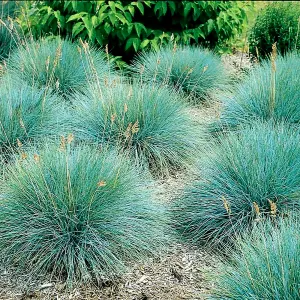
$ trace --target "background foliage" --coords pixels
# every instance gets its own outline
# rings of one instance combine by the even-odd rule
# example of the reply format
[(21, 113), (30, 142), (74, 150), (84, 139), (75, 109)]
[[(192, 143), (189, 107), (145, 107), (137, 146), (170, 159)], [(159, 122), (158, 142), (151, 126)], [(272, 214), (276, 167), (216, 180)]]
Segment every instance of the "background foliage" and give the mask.
[(68, 1), (59, 0), (55, 1), (29, 1), (19, 18), (20, 25), (26, 32), (30, 32), (36, 37), (49, 33), (72, 37), (74, 39), (81, 38), (101, 46), (108, 44), (113, 54), (119, 56), (123, 56), (125, 60), (130, 60), (137, 51), (151, 48), (157, 50), (161, 44), (168, 44), (173, 33), (175, 40), (185, 44), (201, 43), (211, 47), (225, 43), (241, 31), (246, 19), (246, 9), (250, 4), (245, 1), (238, 2), (234, 1), (109, 1)]
[(260, 11), (252, 28), (250, 33), (249, 40), (250, 45), (249, 49), (252, 54), (257, 55), (257, 51), (260, 57), (264, 57), (270, 54), (272, 50), (272, 44), (277, 43), (278, 50), (283, 54), (289, 50), (299, 49), (300, 47), (299, 29), (300, 23), (300, 7), (298, 3), (293, 1), (274, 1), (267, 5), (264, 9)]

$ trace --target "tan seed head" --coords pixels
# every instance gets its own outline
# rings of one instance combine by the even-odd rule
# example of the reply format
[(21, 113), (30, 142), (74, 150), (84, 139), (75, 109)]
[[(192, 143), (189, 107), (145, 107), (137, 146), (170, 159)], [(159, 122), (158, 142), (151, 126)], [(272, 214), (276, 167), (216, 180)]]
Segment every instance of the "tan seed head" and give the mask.
[(106, 182), (102, 180), (98, 182), (97, 185), (98, 187), (102, 187), (106, 186)]
[(17, 144), (20, 149), (22, 146), (22, 145), (21, 141), (17, 138)]

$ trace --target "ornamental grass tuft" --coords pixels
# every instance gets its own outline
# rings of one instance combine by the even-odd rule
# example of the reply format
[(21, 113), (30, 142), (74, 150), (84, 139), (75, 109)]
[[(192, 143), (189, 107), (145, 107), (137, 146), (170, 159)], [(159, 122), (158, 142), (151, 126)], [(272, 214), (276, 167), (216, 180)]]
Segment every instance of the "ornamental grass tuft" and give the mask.
[(190, 166), (198, 152), (201, 139), (200, 128), (188, 115), (186, 105), (178, 98), (178, 94), (165, 88), (144, 84), (138, 81), (132, 83), (118, 82), (103, 89), (91, 88), (88, 96), (79, 95), (74, 101), (74, 109), (71, 122), (77, 136), (81, 139), (95, 143), (101, 144), (105, 143), (117, 147), (119, 151), (134, 159), (137, 164), (151, 170), (153, 174), (160, 176), (167, 175), (174, 170)]
[(28, 151), (25, 158), (18, 160), (7, 168), (5, 182), (3, 187), (4, 193), (0, 208), (0, 249), (1, 257), (7, 264), (11, 264), (20, 270), (31, 270), (26, 274), (36, 276), (49, 274), (52, 278), (65, 280), (70, 285), (76, 282), (81, 283), (101, 282), (106, 279), (111, 279), (120, 274), (128, 266), (138, 260), (154, 254), (165, 244), (168, 239), (165, 234), (167, 215), (160, 204), (151, 199), (150, 189), (145, 187), (145, 182), (149, 182), (128, 160), (109, 151), (102, 152), (95, 148), (84, 145), (72, 147), (74, 137), (71, 133), (68, 137), (61, 137), (60, 144), (45, 144), (41, 149)]
[(63, 40), (58, 37), (47, 38), (49, 39), (42, 39), (38, 41), (27, 42), (24, 46), (20, 45), (7, 62), (8, 72), (25, 81), (31, 86), (46, 88), (61, 95), (65, 98), (72, 100), (72, 96), (74, 92), (84, 94), (89, 85), (98, 81), (103, 82), (105, 78), (109, 79), (113, 72), (105, 57), (105, 53), (100, 50), (97, 50), (89, 46), (86, 42), (74, 43), (68, 40)]
[(13, 29), (11, 25), (14, 23), (8, 22), (3, 22), (0, 17), (0, 60), (2, 60), (8, 57), (12, 49), (16, 47), (16, 34), (15, 29)]
[(181, 234), (193, 243), (210, 243), (216, 247), (232, 241), (236, 235), (251, 227), (256, 221), (266, 218), (279, 218), (286, 209), (299, 210), (300, 206), (299, 200), (300, 186), (300, 147), (299, 142), (300, 132), (283, 124), (257, 122), (240, 130), (238, 134), (230, 133), (214, 145), (212, 149), (208, 149), (208, 154), (199, 172), (200, 177), (187, 187), (181, 198), (174, 203), (174, 219)]
[(65, 110), (60, 98), (45, 93), (45, 89), (38, 89), (28, 86), (25, 82), (12, 80), (9, 76), (4, 76), (0, 81), (0, 150), (1, 154), (5, 154), (10, 153), (22, 144), (26, 144), (36, 139), (57, 134), (64, 132), (65, 125), (63, 121), (65, 117), (64, 112)]
[(144, 81), (161, 85), (166, 85), (185, 93), (187, 99), (196, 104), (208, 100), (216, 90), (224, 89), (229, 81), (223, 65), (219, 56), (211, 51), (200, 47), (182, 46), (177, 46), (174, 44), (173, 48), (170, 46), (163, 48), (158, 51), (146, 52), (141, 52), (134, 60), (131, 70), (132, 74), (136, 77), (141, 77)]
[(277, 122), (285, 121), (289, 123), (298, 124), (300, 121), (300, 92), (299, 88), (300, 82), (300, 56), (296, 53), (292, 53), (288, 54), (284, 57), (278, 56), (274, 53), (274, 59), (272, 63), (272, 55), (270, 60), (263, 61), (261, 65), (251, 71), (249, 75), (233, 92), (231, 96), (223, 100), (223, 110), (221, 113), (220, 121), (216, 123), (213, 127), (218, 128), (226, 128), (233, 129), (240, 125), (251, 122), (256, 119), (266, 121), (271, 119)]
[(280, 220), (276, 226), (270, 221), (264, 224), (259, 224), (251, 233), (247, 232), (240, 238), (236, 241), (236, 250), (230, 252), (230, 261), (226, 263), (222, 272), (218, 279), (214, 293), (213, 299), (230, 299), (234, 300), (239, 299), (270, 299), (279, 300), (283, 299), (288, 300), (300, 299), (300, 238), (299, 234), (300, 228), (299, 218), (291, 217), (293, 218)]

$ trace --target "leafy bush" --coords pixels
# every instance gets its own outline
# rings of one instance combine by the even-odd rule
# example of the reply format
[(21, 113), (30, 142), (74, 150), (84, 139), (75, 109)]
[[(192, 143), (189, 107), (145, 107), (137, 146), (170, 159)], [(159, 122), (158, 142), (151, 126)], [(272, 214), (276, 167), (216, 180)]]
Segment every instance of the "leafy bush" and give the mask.
[(300, 240), (299, 235), (300, 225), (298, 219), (292, 218), (291, 220), (287, 219), (280, 221), (278, 226), (271, 226), (270, 222), (264, 225), (257, 226), (251, 234), (247, 233), (237, 243), (237, 251), (231, 254), (231, 263), (226, 264), (225, 270), (218, 281), (214, 299), (282, 299), (291, 300), (300, 298), (300, 275), (299, 271), (300, 265)]
[(63, 40), (59, 38), (45, 39), (38, 41), (29, 43), (24, 46), (20, 46), (18, 50), (13, 53), (8, 61), (8, 70), (11, 74), (15, 74), (16, 77), (28, 82), (28, 85), (50, 89), (65, 97), (70, 99), (74, 92), (81, 93), (85, 93), (86, 88), (90, 83), (95, 82), (99, 79), (102, 81), (110, 76), (111, 71), (108, 63), (105, 58), (105, 54), (101, 51), (89, 48), (88, 44), (83, 43), (79, 46), (77, 43), (73, 43), (67, 40)]
[(175, 43), (173, 49), (169, 46), (159, 51), (143, 52), (135, 59), (132, 69), (134, 76), (141, 77), (148, 82), (153, 82), (170, 86), (184, 92), (190, 97), (194, 99), (193, 95), (196, 97), (196, 101), (207, 99), (212, 91), (219, 88), (224, 88), (227, 81), (226, 73), (220, 58), (209, 50), (196, 47), (184, 46), (186, 47), (177, 47)]
[(252, 70), (247, 78), (237, 87), (232, 96), (228, 97), (223, 102), (224, 107), (219, 122), (213, 126), (215, 130), (220, 127), (229, 127), (233, 128), (240, 124), (252, 122), (255, 118), (266, 121), (272, 119), (278, 122), (285, 121), (291, 123), (299, 123), (300, 119), (300, 92), (298, 88), (300, 81), (300, 56), (294, 52), (283, 57), (279, 56), (276, 60), (276, 72), (272, 71), (272, 61), (263, 61), (262, 65)]
[(113, 152), (101, 152), (96, 149), (85, 146), (74, 148), (70, 146), (73, 136), (69, 135), (67, 139), (61, 138), (61, 146), (45, 144), (41, 151), (28, 153), (27, 159), (18, 161), (12, 166), (8, 168), (5, 186), (5, 199), (1, 202), (0, 215), (0, 241), (1, 257), (19, 268), (30, 268), (30, 272), (35, 276), (48, 273), (58, 278), (65, 279), (69, 285), (76, 280), (84, 282), (100, 281), (104, 278), (110, 278), (124, 270), (124, 266), (128, 263), (154, 253), (166, 242), (164, 222), (167, 217), (160, 205), (151, 201), (149, 190), (142, 186), (146, 180), (137, 170), (132, 168), (129, 161), (118, 156)]
[(299, 131), (296, 132), (284, 124), (277, 125), (259, 122), (241, 130), (238, 134), (229, 133), (228, 138), (224, 138), (214, 145), (214, 149), (205, 161), (200, 173), (201, 177), (188, 187), (181, 198), (174, 205), (174, 219), (178, 226), (179, 231), (194, 243), (209, 242), (215, 245), (221, 245), (228, 242), (238, 234), (251, 227), (256, 220), (266, 217), (279, 216), (287, 209), (299, 210), (300, 207), (298, 197), (300, 189), (300, 158)]
[(38, 90), (27, 85), (21, 81), (16, 82), (6, 75), (0, 82), (0, 150), (2, 154), (9, 153), (13, 150), (18, 147), (18, 140), (22, 143), (26, 143), (36, 138), (43, 136), (49, 136), (54, 134), (58, 134), (63, 131), (64, 124), (62, 124), (62, 118), (64, 114), (64, 109), (57, 97), (47, 95), (44, 90)]
[(123, 82), (118, 82), (101, 90), (97, 88), (91, 89), (89, 96), (80, 96), (76, 98), (74, 112), (72, 118), (73, 126), (76, 133), (80, 138), (99, 143), (105, 142), (115, 146), (120, 150), (130, 154), (138, 164), (146, 166), (159, 175), (166, 174), (172, 169), (189, 165), (194, 158), (199, 142), (199, 129), (190, 118), (186, 112), (186, 107), (177, 97), (176, 93), (163, 88), (143, 84), (136, 81), (131, 84)]
[(19, 22), (24, 30), (32, 33), (36, 37), (49, 33), (58, 34), (71, 37), (75, 39), (79, 37), (101, 46), (112, 45), (111, 50), (114, 55), (123, 56), (126, 61), (130, 60), (137, 51), (153, 48), (158, 50), (160, 45), (168, 44), (172, 33), (176, 41), (187, 44), (196, 43), (204, 43), (208, 46), (213, 47), (232, 38), (242, 30), (246, 17), (246, 10), (249, 5), (247, 1), (238, 2), (232, 1), (109, 1), (59, 1), (32, 1), (27, 9), (19, 18)]
[(274, 1), (268, 4), (258, 15), (255, 24), (251, 30), (249, 38), (250, 50), (253, 55), (257, 55), (257, 51), (260, 57), (266, 57), (272, 50), (272, 46), (276, 41), (279, 52), (283, 54), (289, 51), (300, 48), (300, 7), (296, 2), (290, 1), (281, 2), (279, 1)]

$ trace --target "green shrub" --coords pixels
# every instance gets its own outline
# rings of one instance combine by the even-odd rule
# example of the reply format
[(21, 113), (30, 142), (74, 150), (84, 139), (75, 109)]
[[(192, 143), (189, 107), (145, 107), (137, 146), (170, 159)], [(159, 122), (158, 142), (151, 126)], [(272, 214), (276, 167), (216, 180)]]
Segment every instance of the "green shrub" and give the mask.
[(111, 71), (108, 63), (105, 58), (105, 54), (101, 51), (90, 48), (87, 44), (83, 43), (79, 46), (79, 44), (58, 38), (44, 39), (39, 41), (27, 43), (25, 46), (21, 46), (18, 50), (13, 53), (8, 61), (8, 72), (25, 81), (30, 85), (50, 89), (71, 100), (73, 92), (84, 93), (90, 83), (95, 82), (98, 78), (102, 82), (105, 77), (109, 78)]
[(260, 57), (266, 57), (272, 50), (272, 45), (276, 42), (278, 50), (282, 54), (300, 48), (300, 8), (297, 2), (287, 1), (282, 2), (278, 1), (274, 1), (267, 5), (258, 15), (249, 37), (250, 51), (253, 55), (257, 55), (257, 51)]
[(76, 133), (80, 138), (99, 143), (105, 142), (115, 146), (121, 151), (128, 153), (137, 163), (150, 168), (155, 173), (160, 175), (167, 174), (171, 169), (187, 166), (193, 161), (199, 142), (199, 129), (187, 114), (185, 105), (177, 98), (177, 94), (164, 88), (159, 88), (155, 86), (145, 85), (136, 81), (131, 84), (122, 82), (118, 82), (113, 86), (102, 89), (90, 89), (90, 96), (80, 96), (74, 101), (75, 107), (71, 122)]
[(148, 82), (157, 83), (170, 86), (186, 93), (192, 99), (197, 98), (193, 101), (206, 100), (210, 95), (210, 93), (216, 89), (224, 88), (228, 78), (220, 58), (215, 54), (209, 50), (196, 47), (184, 46), (186, 47), (177, 47), (175, 43), (173, 48), (169, 46), (158, 51), (146, 52), (142, 52), (135, 60), (132, 69), (134, 76), (141, 77)]
[(67, 139), (62, 138), (60, 146), (47, 144), (36, 153), (32, 151), (25, 160), (18, 161), (7, 170), (7, 179), (4, 186), (5, 198), (1, 201), (0, 216), (0, 240), (1, 258), (21, 269), (30, 269), (29, 275), (37, 276), (48, 273), (57, 278), (66, 279), (67, 283), (101, 281), (101, 279), (111, 278), (124, 270), (124, 266), (148, 255), (154, 254), (166, 241), (164, 222), (167, 218), (162, 206), (152, 201), (150, 191), (144, 186), (146, 180), (137, 169), (132, 168), (130, 161), (117, 156), (115, 152), (101, 152), (96, 149), (85, 146), (74, 148), (70, 146), (73, 136), (69, 135)]
[[(247, 78), (233, 91), (232, 95), (223, 101), (223, 110), (221, 113), (220, 121), (213, 125), (215, 131), (221, 127), (226, 127), (233, 128), (240, 124), (252, 122), (255, 118), (265, 121), (272, 119), (278, 122), (284, 121), (290, 123), (299, 123), (300, 119), (300, 92), (298, 87), (300, 83), (300, 56), (294, 52), (283, 57), (276, 58), (276, 72), (271, 72), (272, 64), (269, 60), (262, 63), (262, 65), (252, 70)], [(275, 85), (273, 80), (275, 77)]]
[(237, 35), (243, 28), (246, 18), (246, 10), (250, 3), (246, 1), (237, 2), (233, 1), (114, 1), (60, 1), (32, 1), (28, 3), (28, 8), (19, 17), (19, 21), (24, 31), (30, 32), (36, 37), (49, 33), (72, 37), (74, 39), (81, 38), (101, 46), (109, 45), (114, 55), (121, 56), (128, 62), (138, 51), (152, 48), (157, 50), (161, 44), (168, 44), (173, 33), (176, 41), (186, 44), (201, 43), (211, 47), (221, 44)]
[(215, 299), (257, 299), (292, 300), (300, 298), (300, 241), (299, 234), (300, 226), (298, 218), (281, 220), (277, 226), (272, 226), (269, 221), (266, 225), (257, 226), (253, 232), (243, 235), (243, 238), (238, 240), (236, 252), (231, 253), (231, 263), (225, 264), (225, 269), (219, 279), (215, 293)]
[(277, 206), (276, 217), (288, 209), (300, 210), (300, 204), (298, 198), (300, 190), (300, 156), (299, 131), (292, 130), (285, 124), (277, 125), (259, 122), (241, 130), (238, 134), (231, 133), (213, 146), (213, 150), (209, 149), (210, 153), (199, 171), (201, 177), (193, 182), (185, 191), (182, 197), (174, 205), (174, 219), (181, 233), (193, 242), (197, 243), (208, 242), (218, 246), (231, 241), (235, 236), (253, 225), (257, 219), (272, 216), (272, 204)]
[(17, 139), (22, 143), (26, 143), (42, 136), (49, 136), (54, 134), (58, 134), (63, 131), (64, 124), (61, 122), (64, 115), (64, 107), (59, 103), (60, 99), (53, 96), (47, 95), (43, 89), (38, 90), (29, 86), (24, 82), (20, 81), (16, 82), (6, 75), (0, 82), (0, 152), (3, 154), (8, 153), (17, 148)]

